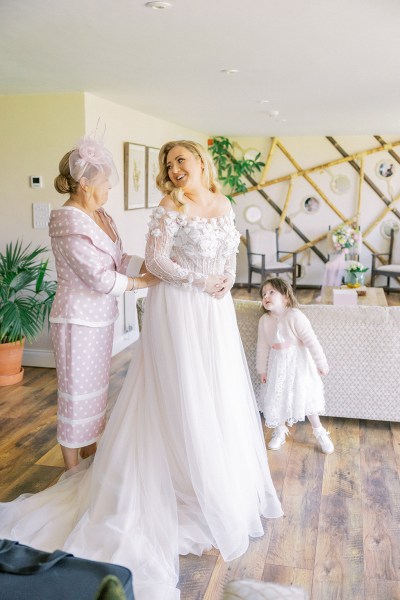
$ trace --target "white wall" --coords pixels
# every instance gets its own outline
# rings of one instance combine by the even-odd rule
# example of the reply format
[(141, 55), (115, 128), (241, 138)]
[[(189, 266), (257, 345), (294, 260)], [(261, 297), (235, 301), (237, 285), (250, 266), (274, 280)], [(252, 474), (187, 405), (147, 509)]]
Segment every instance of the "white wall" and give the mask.
[[(288, 215), (299, 229), (311, 240), (328, 230), (329, 226), (333, 228), (342, 222), (340, 218), (325, 202), (308, 182), (302, 177), (295, 177), (288, 211)], [(310, 175), (327, 197), (347, 219), (356, 213), (358, 193), (359, 176), (350, 164), (345, 163), (323, 170), (318, 170)], [(236, 197), (235, 209), (237, 229), (244, 235), (247, 227), (250, 231), (261, 228), (273, 229), (279, 225), (280, 217), (256, 190), (243, 196)], [(341, 156), (325, 137), (289, 137), (279, 139), (301, 168), (309, 168), (335, 160)], [(377, 153), (364, 156), (365, 172), (390, 201), (400, 193), (400, 165), (391, 158), (387, 151), (383, 150)], [(360, 226), (362, 233), (382, 212), (387, 206), (367, 184), (363, 182), (362, 191)], [(300, 284), (321, 285), (325, 264), (312, 252), (299, 253), (298, 259), (306, 269)], [(335, 138), (348, 154), (365, 151), (380, 146), (374, 136), (341, 136)], [(261, 158), (265, 160), (271, 146), (272, 140), (263, 138), (238, 138), (233, 140), (236, 156), (240, 157), (248, 148), (255, 148), (262, 152)], [(295, 168), (277, 147), (274, 152), (266, 180), (273, 179), (296, 172)], [(293, 232), (289, 226), (284, 224), (280, 236), (280, 247), (286, 250), (296, 251), (304, 242)], [(289, 185), (286, 181), (265, 188), (266, 192), (281, 209), (284, 205)], [(365, 238), (377, 251), (384, 252), (388, 250), (388, 240), (382, 236), (379, 225)], [(395, 174), (388, 181), (377, 176), (376, 164), (386, 158), (395, 164)], [(339, 174), (347, 175), (351, 183), (349, 190), (343, 194), (336, 194), (331, 187), (332, 177)], [(241, 244), (238, 262), (238, 271), (237, 282), (247, 282), (247, 262), (245, 246)], [(249, 224), (244, 217), (246, 208), (254, 205), (259, 206), (262, 212), (261, 223)], [(319, 198), (321, 207), (316, 213), (308, 214), (302, 208), (302, 202), (310, 195)], [(371, 267), (371, 252), (363, 245), (361, 260), (366, 266)], [(382, 136), (387, 142), (400, 140), (400, 134)], [(325, 240), (316, 245), (326, 255), (328, 251)], [(390, 212), (382, 220), (399, 220), (394, 214)], [(395, 206), (400, 213), (400, 202)], [(400, 146), (398, 146), (397, 152), (400, 157)], [(384, 282), (377, 280), (378, 286)], [(392, 286), (397, 285), (392, 279)]]

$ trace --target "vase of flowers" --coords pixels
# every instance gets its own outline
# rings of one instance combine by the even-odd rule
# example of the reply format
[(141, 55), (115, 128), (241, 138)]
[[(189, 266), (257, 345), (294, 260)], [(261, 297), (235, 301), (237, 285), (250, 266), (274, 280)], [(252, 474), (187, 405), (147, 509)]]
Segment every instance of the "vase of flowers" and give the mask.
[(346, 264), (345, 271), (345, 284), (350, 288), (357, 288), (364, 285), (365, 272), (369, 269), (366, 267), (361, 263), (357, 261), (350, 261)]
[(346, 224), (342, 224), (332, 231), (332, 241), (335, 251), (339, 253), (343, 251), (347, 253), (352, 249), (356, 250), (359, 244), (359, 232), (355, 228), (350, 225)]

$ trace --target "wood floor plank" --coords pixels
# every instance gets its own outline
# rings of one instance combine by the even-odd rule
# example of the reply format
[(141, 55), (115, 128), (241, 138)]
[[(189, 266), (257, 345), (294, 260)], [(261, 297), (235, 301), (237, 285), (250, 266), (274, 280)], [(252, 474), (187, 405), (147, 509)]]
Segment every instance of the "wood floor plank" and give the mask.
[(285, 479), (282, 496), (283, 508), (286, 516), (277, 522), (273, 532), (266, 561), (267, 563), (309, 570), (313, 569), (318, 526), (318, 518), (321, 495), (324, 463), (325, 457), (318, 449), (311, 433), (311, 426), (307, 423), (298, 423), (293, 434), (294, 443), (291, 450), (290, 460)]
[(400, 581), (400, 484), (393, 446), (390, 424), (385, 422), (361, 421), (361, 451), (364, 541), (365, 557), (365, 573), (368, 578), (394, 581)]
[(329, 425), (332, 439), (335, 445), (335, 453), (327, 457), (325, 464), (314, 572), (312, 600), (324, 598), (350, 598), (354, 600), (364, 600), (364, 575), (363, 530), (361, 487), (361, 470), (359, 448), (359, 431), (358, 420), (335, 419), (335, 427), (332, 419)]
[(311, 570), (301, 569), (277, 565), (272, 565), (266, 564), (263, 573), (262, 580), (265, 581), (282, 585), (299, 587), (305, 590), (311, 599), (313, 571)]
[(64, 466), (63, 458), (60, 446), (59, 444), (56, 444), (48, 451), (35, 462), (36, 465), (59, 467), (63, 468)]
[(365, 581), (365, 595), (364, 600), (400, 600), (400, 583), (397, 581), (391, 581), (379, 579), (372, 579), (367, 577)]
[(192, 555), (180, 556), (180, 571), (179, 586), (182, 598), (189, 598), (192, 600), (204, 600), (208, 584), (218, 558), (216, 554), (210, 552), (204, 554), (200, 557)]
[(395, 457), (398, 472), (400, 473), (400, 423), (391, 423), (392, 440)]

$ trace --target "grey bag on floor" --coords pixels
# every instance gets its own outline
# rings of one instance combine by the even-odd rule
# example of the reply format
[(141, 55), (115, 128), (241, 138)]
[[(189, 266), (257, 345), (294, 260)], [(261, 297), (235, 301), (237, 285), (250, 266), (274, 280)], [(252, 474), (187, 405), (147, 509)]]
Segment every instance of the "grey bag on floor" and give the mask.
[(127, 600), (134, 600), (132, 580), (132, 575), (129, 569), (109, 563), (100, 562), (79, 558), (60, 550), (49, 553), (9, 540), (0, 540), (0, 600), (74, 600), (94, 600), (97, 592), (103, 579), (108, 575), (115, 575), (120, 581)]

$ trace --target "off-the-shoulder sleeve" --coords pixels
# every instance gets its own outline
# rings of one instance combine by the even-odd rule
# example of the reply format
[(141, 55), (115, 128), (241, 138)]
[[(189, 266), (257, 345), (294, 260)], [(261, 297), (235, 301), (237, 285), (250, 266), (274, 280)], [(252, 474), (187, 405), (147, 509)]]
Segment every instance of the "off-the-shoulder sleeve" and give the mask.
[(191, 271), (179, 265), (170, 258), (171, 249), (173, 244), (174, 237), (181, 226), (180, 221), (180, 214), (172, 211), (166, 211), (163, 207), (159, 207), (153, 211), (151, 221), (150, 221), (145, 254), (145, 261), (147, 269), (163, 281), (177, 286), (193, 287), (203, 292), (205, 288), (206, 278), (203, 274)]
[(118, 296), (125, 292), (128, 284), (128, 278), (125, 274), (118, 273), (113, 269), (105, 268), (98, 259), (97, 251), (93, 245), (89, 237), (82, 235), (67, 235), (62, 238), (62, 245), (59, 246), (59, 250), (70, 267), (79, 278), (91, 289), (97, 292)]
[(264, 316), (260, 318), (258, 326), (258, 333), (256, 355), (256, 369), (258, 374), (267, 373), (267, 367), (270, 347), (268, 343), (267, 326), (266, 328), (267, 323), (266, 320), (268, 317), (264, 315)]
[(309, 320), (301, 310), (295, 310), (292, 315), (293, 321), (293, 328), (297, 337), (302, 341), (304, 345), (308, 348), (317, 367), (321, 369), (326, 369), (328, 366), (327, 360), (321, 345), (315, 333)]

